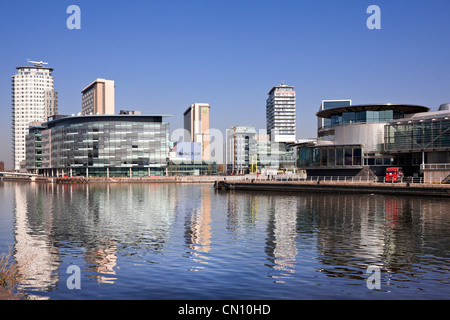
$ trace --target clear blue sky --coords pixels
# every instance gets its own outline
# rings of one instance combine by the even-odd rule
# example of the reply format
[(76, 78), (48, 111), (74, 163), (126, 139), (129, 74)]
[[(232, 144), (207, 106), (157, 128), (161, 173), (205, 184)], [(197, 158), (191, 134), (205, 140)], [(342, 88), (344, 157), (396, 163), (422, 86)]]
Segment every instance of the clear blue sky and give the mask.
[[(116, 109), (136, 109), (148, 114), (171, 114), (171, 130), (182, 127), (182, 114), (192, 102), (206, 102), (212, 104), (210, 126), (224, 131), (234, 125), (254, 125), (259, 129), (265, 129), (265, 102), (269, 89), (283, 81), (294, 86), (297, 94), (297, 138), (316, 137), (316, 113), (322, 99), (352, 99), (354, 104), (377, 103), (407, 103), (425, 105), (435, 110), (439, 105), (450, 101), (450, 1), (446, 0), (339, 0), (258, 0), (223, 1), (213, 0), (151, 1), (60, 0), (30, 1), (2, 1), (0, 12), (0, 104), (2, 112), (0, 119), (0, 160), (11, 166), (11, 77), (16, 71), (15, 67), (26, 65), (26, 59), (47, 61), (54, 70), (55, 88), (59, 93), (59, 111), (62, 115), (81, 112), (81, 90), (97, 77), (116, 81)], [(81, 8), (81, 30), (68, 30), (66, 8), (73, 3)], [(366, 25), (368, 5), (377, 4), (381, 10), (381, 30), (369, 30)]]

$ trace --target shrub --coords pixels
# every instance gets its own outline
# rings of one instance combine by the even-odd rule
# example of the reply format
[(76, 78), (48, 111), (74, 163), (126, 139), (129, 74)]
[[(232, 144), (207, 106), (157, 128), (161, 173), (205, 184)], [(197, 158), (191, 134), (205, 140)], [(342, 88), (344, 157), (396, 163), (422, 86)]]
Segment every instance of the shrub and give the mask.
[(0, 286), (4, 287), (5, 289), (18, 298), (24, 298), (25, 294), (19, 289), (19, 285), (25, 280), (25, 277), (21, 274), (19, 265), (13, 260), (11, 250), (8, 254), (4, 254), (4, 253), (0, 255)]

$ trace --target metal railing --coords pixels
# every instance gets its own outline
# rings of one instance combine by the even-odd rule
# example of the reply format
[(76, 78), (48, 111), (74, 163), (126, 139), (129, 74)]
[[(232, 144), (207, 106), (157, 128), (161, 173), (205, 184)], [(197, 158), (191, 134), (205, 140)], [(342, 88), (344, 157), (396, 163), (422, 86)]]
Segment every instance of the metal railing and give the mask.
[(414, 177), (399, 177), (396, 181), (388, 180), (384, 177), (376, 177), (339, 176), (312, 176), (304, 177), (306, 176), (288, 175), (281, 176), (263, 176), (247, 177), (246, 180), (267, 181), (294, 181), (317, 182), (333, 182), (356, 183), (377, 183), (392, 184), (399, 183), (422, 184), (449, 184), (450, 182), (444, 177), (434, 178)]
[(442, 163), (440, 164), (421, 164), (420, 168), (422, 169), (420, 170), (450, 170), (450, 163)]

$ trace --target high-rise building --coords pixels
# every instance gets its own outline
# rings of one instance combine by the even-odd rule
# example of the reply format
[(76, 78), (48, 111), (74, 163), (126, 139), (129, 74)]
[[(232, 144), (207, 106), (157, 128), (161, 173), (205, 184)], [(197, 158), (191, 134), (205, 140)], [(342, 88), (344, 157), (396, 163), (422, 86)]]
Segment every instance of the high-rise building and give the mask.
[(267, 132), (269, 135), (272, 142), (294, 142), (296, 139), (296, 100), (294, 88), (293, 86), (288, 86), (283, 83), (278, 86), (273, 87), (268, 94), (269, 96), (266, 101), (266, 122)]
[(184, 113), (184, 127), (186, 134), (184, 138), (184, 142), (194, 142), (201, 143), (202, 149), (202, 160), (210, 160), (209, 148), (210, 144), (209, 125), (209, 110), (211, 106), (205, 103), (195, 103), (190, 105)]
[(98, 78), (82, 90), (82, 115), (90, 115), (115, 114), (115, 86), (113, 80), (107, 80)]
[(17, 73), (12, 76), (12, 123), (13, 163), (15, 171), (20, 169), (20, 162), (25, 160), (26, 156), (26, 137), (30, 123), (36, 121), (46, 121), (49, 116), (58, 113), (58, 105), (57, 94), (54, 90), (54, 79), (52, 73), (54, 69), (46, 67), (47, 63), (40, 61), (41, 62), (28, 61), (35, 64), (33, 66), (17, 67)]
[(58, 93), (55, 91), (46, 90), (44, 93), (44, 100), (45, 110), (46, 114), (45, 115), (44, 120), (47, 121), (49, 117), (58, 114)]

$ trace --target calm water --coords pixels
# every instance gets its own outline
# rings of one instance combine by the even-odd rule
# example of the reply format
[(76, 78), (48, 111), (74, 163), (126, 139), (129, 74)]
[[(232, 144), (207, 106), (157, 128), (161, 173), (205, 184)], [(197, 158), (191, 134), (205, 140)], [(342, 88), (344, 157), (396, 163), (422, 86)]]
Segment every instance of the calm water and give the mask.
[[(235, 192), (217, 192), (209, 185), (185, 184), (60, 185), (0, 182), (0, 253), (12, 249), (28, 280), (23, 286), (34, 298), (51, 299), (450, 299), (450, 200), (434, 198), (384, 196), (374, 195), (286, 194)], [(72, 275), (67, 269), (73, 265), (80, 267), (80, 289), (69, 289), (66, 282)], [(379, 267), (380, 289), (369, 289), (367, 285), (371, 273), (366, 272), (369, 266)]]

